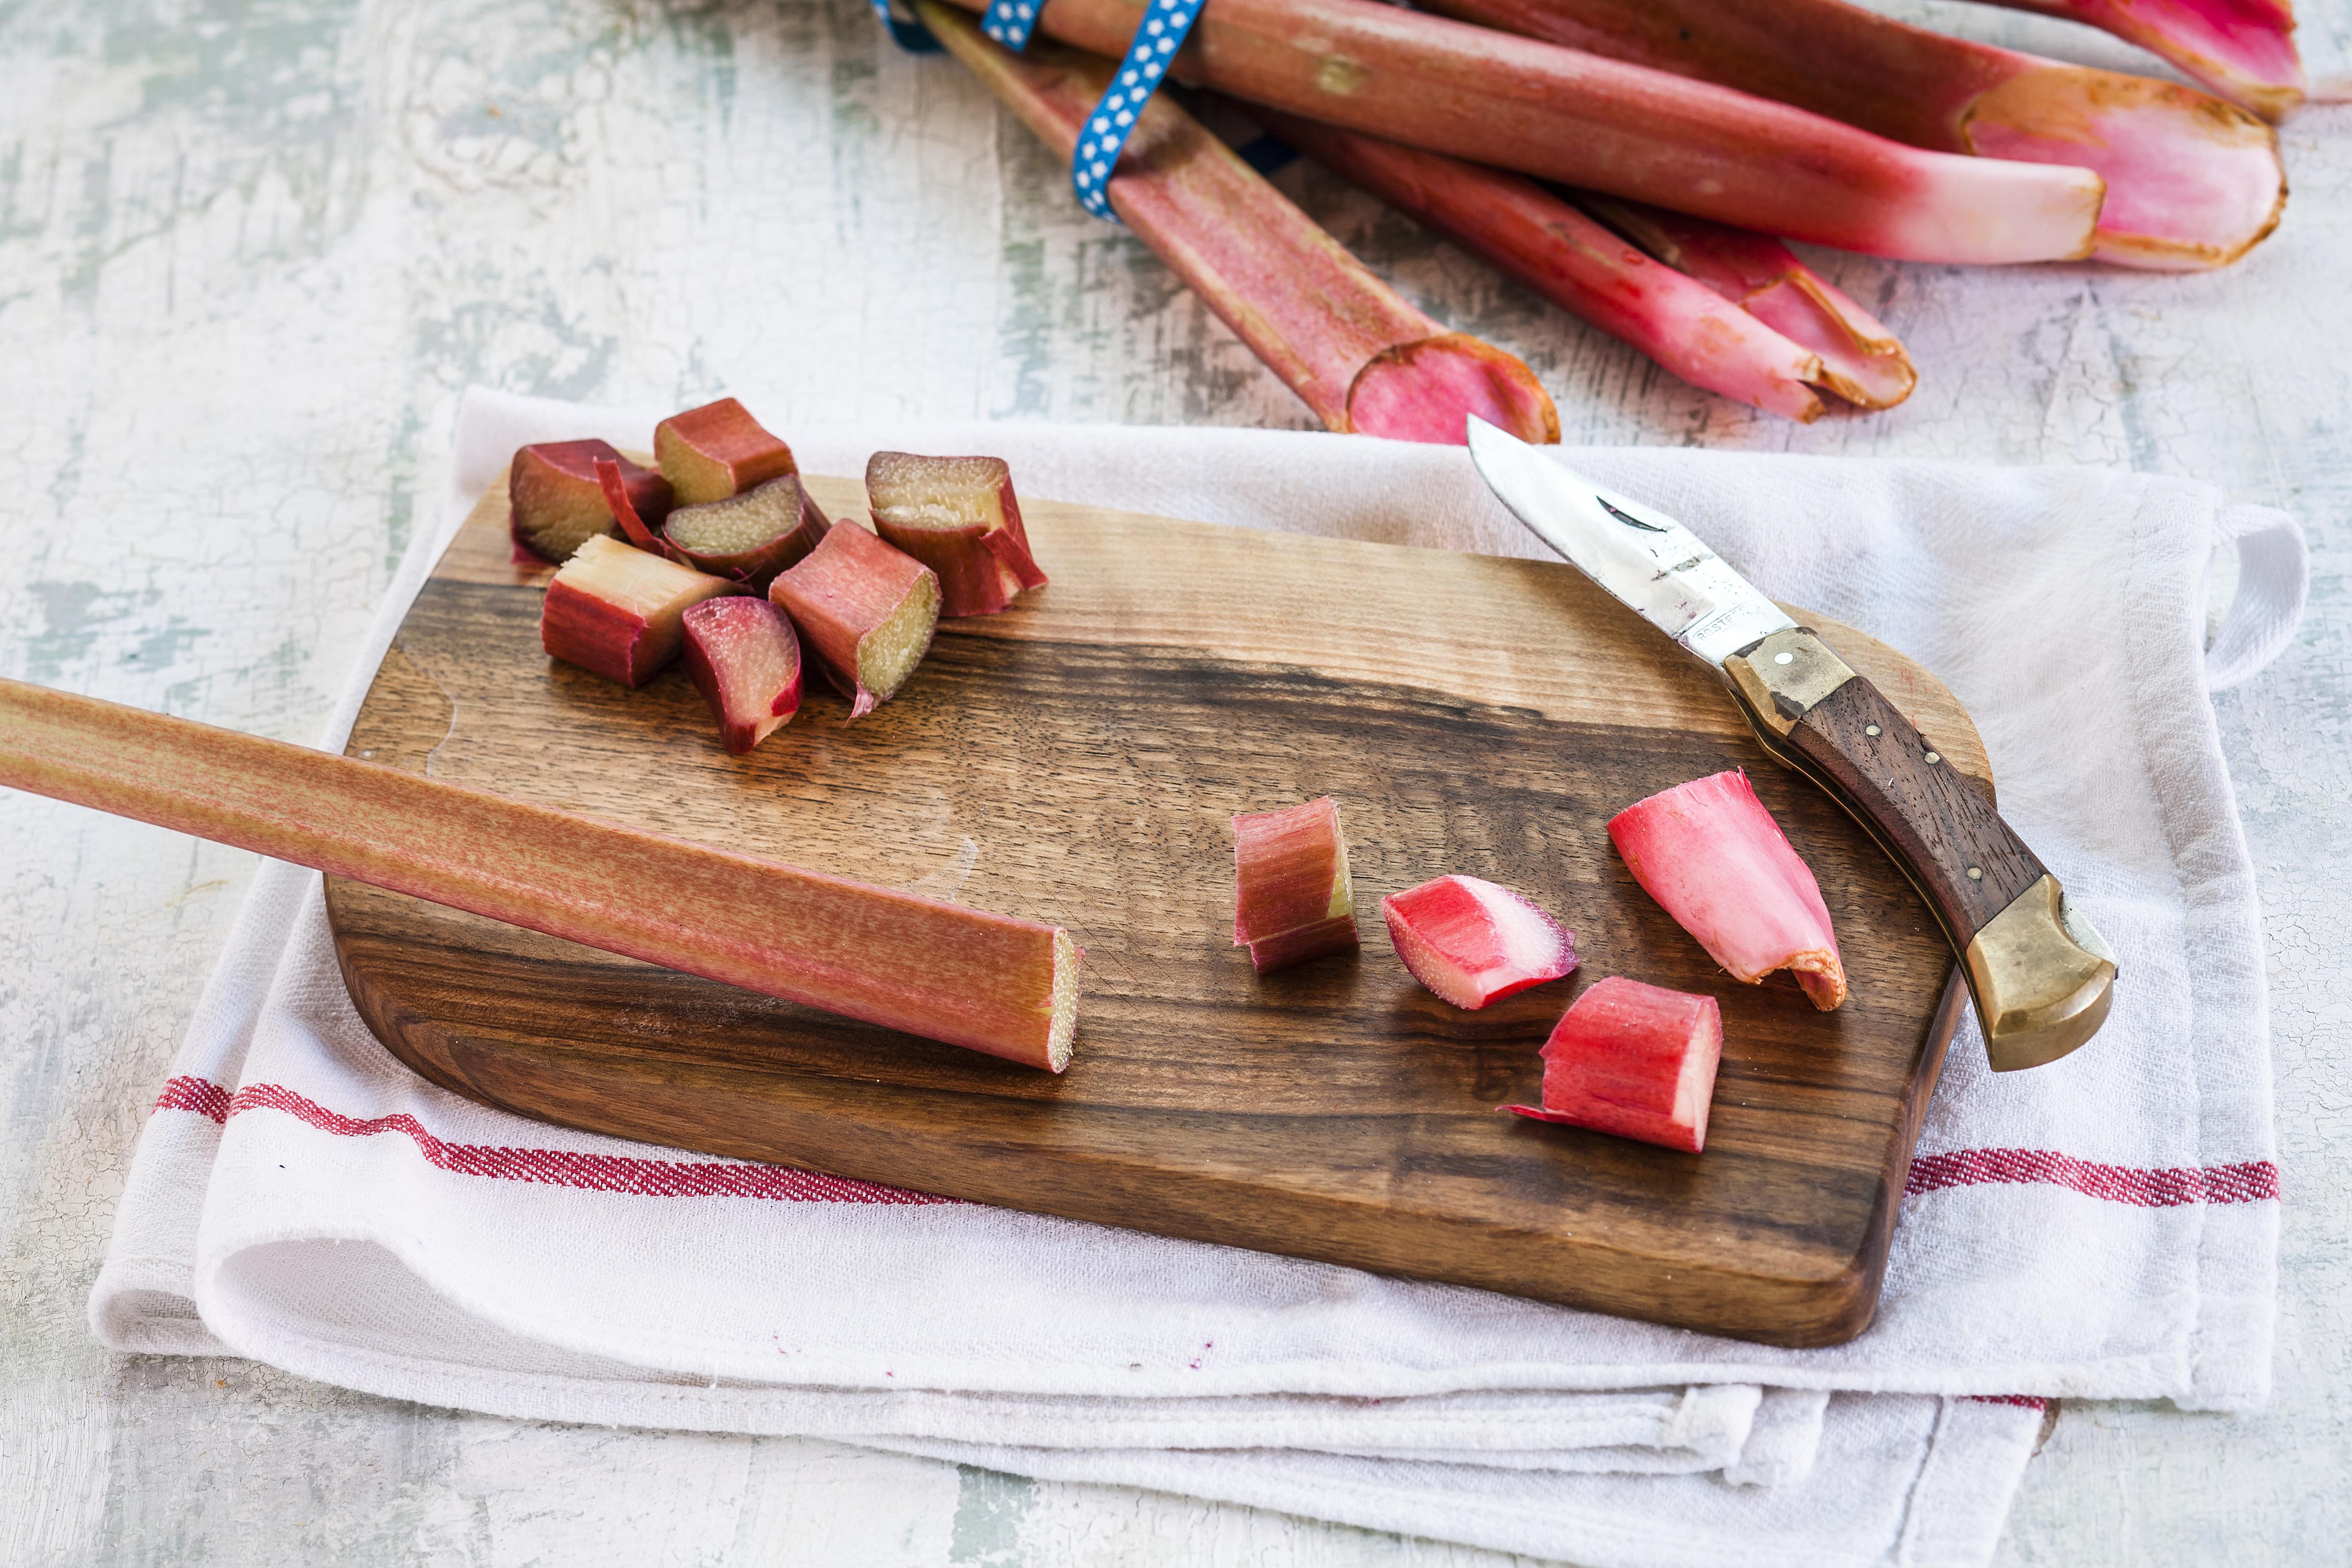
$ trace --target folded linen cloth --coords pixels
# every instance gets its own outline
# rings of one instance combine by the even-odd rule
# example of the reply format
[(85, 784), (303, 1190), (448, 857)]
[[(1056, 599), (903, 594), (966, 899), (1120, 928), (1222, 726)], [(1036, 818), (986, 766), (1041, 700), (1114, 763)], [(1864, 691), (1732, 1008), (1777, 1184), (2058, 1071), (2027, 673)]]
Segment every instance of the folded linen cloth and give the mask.
[[(2267, 1394), (2276, 1219), (2265, 1019), (2253, 886), (2209, 705), (2203, 592), (2216, 545), (2241, 540), (2240, 580), (2214, 657), (2231, 679), (2255, 671), (2293, 634), (2305, 572), (2294, 523), (2186, 483), (2093, 470), (2002, 471), (1652, 451), (1575, 453), (1579, 467), (1681, 516), (1761, 586), (1894, 642), (1948, 682), (1979, 718), (2005, 809), (2117, 949), (2127, 977), (2095, 1046), (2035, 1072), (1993, 1077), (1965, 1023), (1924, 1131), (1875, 1326), (1848, 1346), (1788, 1352), (1463, 1290), (1007, 1211), (540, 1126), (461, 1100), (413, 1078), (373, 1041), (342, 993), (313, 876), (272, 863), (258, 877), (135, 1157), (90, 1312), (100, 1339), (122, 1349), (241, 1354), (374, 1393), (518, 1416), (719, 1430), (807, 1433), (1059, 1478), (1157, 1487), (1586, 1563), (1983, 1562), (2049, 1396), (2170, 1398), (2191, 1407), (2246, 1407)], [(1288, 433), (995, 427), (791, 431), (807, 470), (854, 475), (877, 444), (1004, 455), (1028, 494), (1248, 526), (1499, 553), (1540, 553), (1479, 484), (1461, 451)], [(478, 392), (465, 402), (443, 528), (412, 549), (323, 743), (339, 746), (385, 643), (463, 510), (523, 442), (597, 434), (643, 447), (651, 418)]]

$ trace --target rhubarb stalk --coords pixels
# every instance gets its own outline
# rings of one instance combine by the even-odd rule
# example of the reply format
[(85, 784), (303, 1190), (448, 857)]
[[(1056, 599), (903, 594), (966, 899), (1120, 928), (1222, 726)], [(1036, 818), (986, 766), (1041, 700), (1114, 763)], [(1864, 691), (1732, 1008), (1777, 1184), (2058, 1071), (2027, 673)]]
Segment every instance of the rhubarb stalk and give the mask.
[(1607, 829), (1626, 864), (1643, 889), (1737, 980), (1754, 985), (1779, 969), (1790, 969), (1817, 1009), (1832, 1010), (1843, 1001), (1848, 988), (1830, 917), (1813, 874), (1757, 797), (1743, 770), (1731, 770), (1688, 782), (1643, 800), (1611, 819)]
[(1500, 1108), (1531, 1119), (1570, 1124), (1697, 1154), (1703, 1149), (1722, 1046), (1720, 1009), (1714, 998), (1679, 992), (1612, 976), (1588, 988), (1559, 1020), (1540, 1053), (1544, 1062), (1541, 1106), (1510, 1105)]
[(1236, 892), (1234, 944), (1248, 948), (1255, 971), (1262, 974), (1360, 946), (1346, 847), (1335, 800), (1325, 797), (1293, 807), (1234, 816)]
[(1455, 1007), (1475, 1010), (1526, 988), (1560, 977), (1577, 967), (1572, 937), (1536, 904), (1508, 889), (1479, 878), (1449, 873), (1381, 900), (1381, 913), (1398, 956), (1420, 984)]
[(2309, 87), (2294, 36), (2296, 24), (2290, 0), (1991, 0), (1995, 4), (2068, 19), (2096, 26), (2161, 57), (2219, 94), (2275, 122), (2304, 103)]
[(852, 700), (851, 719), (864, 716), (896, 694), (930, 647), (939, 614), (940, 600), (938, 574), (854, 523), (844, 522), (830, 529), (808, 557), (773, 580), (769, 598), (789, 615), (831, 683)]
[(1048, 579), (1034, 559), (1006, 463), (989, 456), (938, 457), (880, 451), (870, 457), (866, 473), (866, 486), (876, 530), (881, 538), (939, 573), (944, 618), (1000, 612), (1023, 590), (1046, 586)]
[[(1370, 0), (1215, 0), (1205, 7), (1171, 69), (1181, 80), (1272, 108), (1466, 159), (1694, 213), (1746, 228), (1905, 259), (1984, 264), (2070, 258), (2089, 253), (2103, 192), (2099, 177), (2086, 170), (1956, 156), (1906, 146), (1802, 110), (1645, 67)], [(1121, 57), (1145, 12), (1147, 0), (1051, 0), (1039, 20), (1044, 33), (1094, 54)], [(978, 11), (986, 0), (956, 0)]]
[(1818, 384), (1862, 408), (1883, 409), (1903, 402), (1916, 385), (1917, 374), (1898, 339), (1859, 305), (1809, 267), (1777, 239), (1702, 219), (1587, 193), (1579, 197), (1586, 210), (1663, 263), (1698, 282), (1783, 337), (1820, 357)]
[(1080, 952), (1065, 930), (518, 802), (387, 767), (0, 679), (0, 783), (163, 826), (690, 974), (1058, 1072), (1068, 1062), (1076, 1022)]
[(1492, 263), (1580, 318), (1636, 348), (1686, 382), (1774, 413), (1810, 423), (1824, 411), (1811, 383), (1824, 382), (1824, 360), (1700, 283), (1643, 255), (1594, 221), (1522, 176), (1263, 109), (1251, 115), (1291, 145), (1368, 192)]
[[(1438, 9), (1458, 18), (1738, 89), (1837, 119), (1909, 146), (1998, 161), (2095, 170), (2107, 188), (2097, 219), (2095, 255), (2124, 265), (2174, 271), (2218, 267), (2237, 259), (2276, 226), (2286, 194), (2274, 131), (2256, 116), (2183, 85), (2064, 64), (1910, 26), (1841, 0), (1432, 0)], [(1812, 239), (1801, 230), (1750, 223), (1743, 226)], [(1671, 200), (1668, 208), (1706, 212)]]
[[(1554, 404), (1522, 361), (1470, 336), (1448, 331), (1399, 297), (1224, 144), (1162, 94), (1147, 102), (1108, 189), (1113, 209), (1332, 431), (1460, 445), (1472, 413), (1533, 443), (1557, 442), (1559, 431)], [(982, 37), (974, 23), (930, 0), (916, 0), (925, 25), (1066, 162), (1114, 69), (1111, 63), (1038, 43), (1018, 57)]]
[(683, 643), (682, 616), (689, 605), (735, 591), (733, 586), (604, 535), (587, 539), (549, 583), (542, 604), (541, 636), (545, 653), (631, 687), (641, 686), (676, 657)]
[(662, 476), (626, 459), (602, 439), (530, 445), (518, 449), (509, 470), (510, 534), (516, 543), (545, 559), (562, 565), (588, 538), (619, 532), (615, 511), (600, 476), (599, 463), (613, 465), (615, 484), (635, 515), (649, 515), (658, 524), (671, 508), (673, 489)]

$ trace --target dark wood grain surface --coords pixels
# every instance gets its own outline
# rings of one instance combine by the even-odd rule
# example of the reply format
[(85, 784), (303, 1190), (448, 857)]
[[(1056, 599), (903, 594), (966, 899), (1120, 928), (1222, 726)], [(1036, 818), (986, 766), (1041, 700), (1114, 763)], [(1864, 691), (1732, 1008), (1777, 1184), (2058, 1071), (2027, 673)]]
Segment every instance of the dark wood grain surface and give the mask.
[[(1070, 926), (1087, 950), (1076, 1061), (1060, 1078), (807, 1010), (347, 882), (331, 881), (328, 904), (345, 976), (362, 1014), (394, 1053), (444, 1087), (530, 1117), (730, 1156), (768, 1159), (1023, 1208), (1493, 1289), (1792, 1345), (1839, 1342), (1869, 1322), (1917, 1124), (1958, 1012), (1948, 953), (1921, 899), (1834, 803), (1765, 758), (1715, 679), (1565, 566), (1274, 535), (1024, 501), (1034, 544), (1054, 583), (1003, 616), (946, 622), (929, 659), (894, 702), (855, 724), (826, 693), (750, 758), (730, 758), (682, 672), (632, 693), (542, 656), (534, 633), (543, 570), (512, 563), (493, 491), (421, 594), (366, 700), (351, 751), (461, 783)], [(1660, 788), (1741, 766), (1822, 880), (1854, 992), (1838, 1013), (1817, 1014), (1792, 983), (1735, 984), (1633, 883), (1604, 834), (1609, 815)], [(1727, 1039), (1707, 1150), (1697, 1157), (1494, 1113), (1538, 1092), (1540, 1042), (1580, 986), (1613, 973), (1718, 997)], [(1258, 978), (1232, 942), (1230, 815), (1329, 793), (1341, 802), (1365, 935), (1362, 953)], [(1489, 877), (1533, 896), (1576, 932), (1580, 971), (1472, 1014), (1421, 991), (1392, 956), (1376, 912), (1379, 897), (1448, 870)], [(1951, 767), (1989, 777), (1973, 727), (1933, 678), (1857, 632), (1804, 616), (1939, 740)], [(856, 486), (816, 479), (811, 489), (837, 516)]]

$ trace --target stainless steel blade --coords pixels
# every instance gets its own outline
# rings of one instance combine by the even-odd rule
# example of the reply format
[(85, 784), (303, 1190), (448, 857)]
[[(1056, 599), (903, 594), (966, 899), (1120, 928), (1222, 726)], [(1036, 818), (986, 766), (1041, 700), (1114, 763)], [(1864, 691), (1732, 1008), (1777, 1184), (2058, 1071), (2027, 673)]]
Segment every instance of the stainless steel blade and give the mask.
[(1468, 421), (1468, 445), (1475, 463), (1496, 495), (1537, 536), (1610, 592), (1695, 655), (1719, 668), (1727, 656), (1794, 622), (1679, 522), (1595, 484), (1474, 414)]

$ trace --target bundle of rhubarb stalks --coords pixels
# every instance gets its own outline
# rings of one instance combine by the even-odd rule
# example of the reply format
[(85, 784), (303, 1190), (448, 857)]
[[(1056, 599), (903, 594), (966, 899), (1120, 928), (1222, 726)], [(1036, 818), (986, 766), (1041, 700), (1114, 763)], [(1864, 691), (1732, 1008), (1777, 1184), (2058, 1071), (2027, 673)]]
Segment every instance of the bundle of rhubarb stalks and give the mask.
[[(1836, 402), (1881, 410), (1909, 395), (1916, 372), (1892, 333), (1788, 250), (1785, 238), (1917, 262), (2001, 264), (2086, 258), (2162, 271), (2222, 267), (2247, 253), (2280, 221), (2286, 188), (2272, 124), (2305, 94), (2288, 0), (1995, 0), (2097, 26), (2159, 55), (2208, 88), (2080, 67), (1932, 32), (1835, 0), (1423, 0), (1416, 10), (1372, 0), (1209, 0), (1168, 73), (1200, 96), (1234, 104), (1265, 131), (1699, 387), (1807, 422)], [(1108, 191), (1112, 208), (1331, 430), (1458, 444), (1469, 413), (1531, 441), (1558, 440), (1557, 410), (1523, 361), (1431, 319), (1376, 277), (1185, 109), (1162, 93), (1145, 103)], [(1048, 0), (1027, 50), (1011, 53), (943, 0), (911, 0), (920, 22), (1066, 161), (1143, 20), (1148, 0)]]

